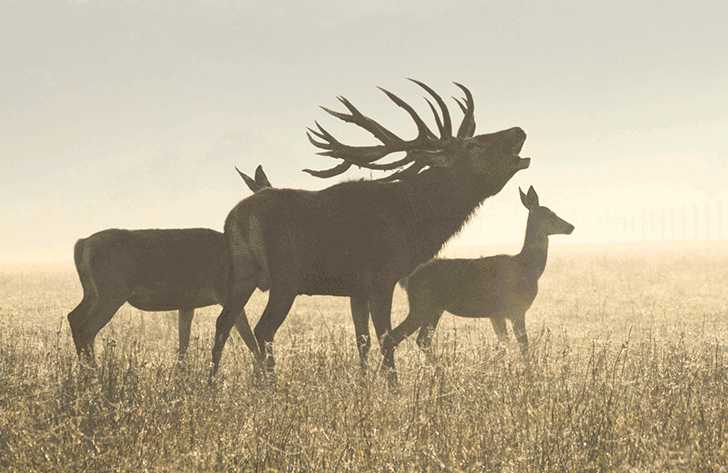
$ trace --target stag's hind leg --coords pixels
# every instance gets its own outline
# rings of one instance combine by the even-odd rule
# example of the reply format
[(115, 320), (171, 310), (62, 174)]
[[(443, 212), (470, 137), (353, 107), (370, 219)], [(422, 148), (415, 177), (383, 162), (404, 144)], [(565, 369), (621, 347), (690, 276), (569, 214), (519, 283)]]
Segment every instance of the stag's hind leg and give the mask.
[(254, 330), (255, 335), (261, 355), (261, 360), (264, 364), (267, 374), (275, 381), (275, 361), (273, 351), (273, 341), (277, 331), (287, 316), (294, 301), (297, 295), (297, 291), (290, 285), (278, 281), (274, 281), (271, 286), (268, 303)]
[(257, 360), (259, 357), (257, 348), (244, 311), (245, 305), (257, 286), (258, 277), (257, 272), (250, 268), (245, 273), (233, 276), (235, 280), (229, 281), (226, 300), (222, 310), (216, 321), (216, 332), (212, 355), (213, 367), (211, 373), (211, 377), (215, 375), (218, 369), (223, 348), (229, 336), (231, 329), (235, 325), (246, 344)]

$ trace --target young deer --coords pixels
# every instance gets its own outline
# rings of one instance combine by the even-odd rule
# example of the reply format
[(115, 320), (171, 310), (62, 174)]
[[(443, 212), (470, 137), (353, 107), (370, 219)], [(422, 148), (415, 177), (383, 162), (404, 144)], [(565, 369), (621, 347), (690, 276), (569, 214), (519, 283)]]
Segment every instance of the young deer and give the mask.
[(422, 350), (429, 354), (432, 334), (445, 310), (459, 317), (481, 318), (489, 317), (499, 341), (508, 341), (506, 319), (510, 320), (523, 354), (528, 353), (528, 342), (525, 326), (525, 314), (532, 304), (538, 292), (538, 280), (546, 266), (548, 247), (548, 236), (555, 234), (571, 234), (575, 227), (562, 219), (549, 209), (540, 205), (535, 189), (531, 186), (526, 196), (519, 188), (522, 203), (530, 211), (523, 248), (517, 255), (500, 255), (475, 259), (434, 259), (422, 265), (401, 283), (407, 292), (410, 311), (405, 320), (386, 337), (384, 345), (385, 359), (393, 363), (393, 353), (399, 343), (419, 328), (417, 343)]

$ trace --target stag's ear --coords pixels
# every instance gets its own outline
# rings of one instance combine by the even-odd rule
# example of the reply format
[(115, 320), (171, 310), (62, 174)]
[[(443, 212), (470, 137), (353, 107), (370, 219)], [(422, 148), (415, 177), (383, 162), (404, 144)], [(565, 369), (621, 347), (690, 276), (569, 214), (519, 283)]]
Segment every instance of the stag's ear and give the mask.
[(527, 199), (530, 205), (535, 208), (535, 207), (539, 207), (539, 199), (537, 195), (533, 186), (530, 186), (529, 191), (528, 189)]
[(260, 190), (260, 186), (251, 178), (242, 172), (236, 167), (235, 168), (236, 170), (244, 181), (251, 191), (256, 192)]
[(255, 175), (255, 181), (257, 185), (258, 185), (260, 189), (264, 188), (273, 187), (269, 181), (263, 170), (262, 165), (260, 165), (256, 168)]
[(408, 154), (416, 159), (422, 159), (427, 160), (429, 165), (435, 167), (448, 168), (452, 166), (455, 159), (455, 156), (451, 153), (445, 153), (444, 150), (438, 150), (433, 152), (429, 151), (410, 151)]

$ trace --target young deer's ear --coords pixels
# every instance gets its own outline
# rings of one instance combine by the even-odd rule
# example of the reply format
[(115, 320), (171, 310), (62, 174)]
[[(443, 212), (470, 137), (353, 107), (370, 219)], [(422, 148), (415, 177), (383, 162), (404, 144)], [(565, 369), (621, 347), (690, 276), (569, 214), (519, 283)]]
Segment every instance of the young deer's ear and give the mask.
[(519, 191), (520, 197), (521, 200), (523, 205), (528, 209), (530, 208), (528, 203), (527, 201), (527, 197), (519, 187)]
[(256, 168), (255, 175), (255, 181), (257, 185), (261, 188), (273, 187), (269, 181), (263, 170), (262, 165), (260, 165)]
[(529, 203), (530, 206), (534, 207), (534, 208), (539, 206), (539, 200), (535, 190), (531, 185), (528, 191), (527, 199)]

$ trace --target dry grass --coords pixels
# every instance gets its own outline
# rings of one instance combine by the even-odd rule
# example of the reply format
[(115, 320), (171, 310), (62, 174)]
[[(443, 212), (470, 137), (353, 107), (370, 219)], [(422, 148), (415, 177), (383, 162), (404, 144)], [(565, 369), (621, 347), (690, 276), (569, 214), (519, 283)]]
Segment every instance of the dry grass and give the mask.
[[(516, 347), (497, 353), (489, 321), (444, 317), (436, 335), (437, 365), (428, 365), (411, 340), (402, 344), (396, 353), (402, 386), (401, 395), (389, 395), (384, 380), (374, 373), (362, 383), (357, 378), (358, 361), (346, 299), (300, 297), (277, 336), (279, 386), (275, 391), (252, 386), (251, 358), (238, 336), (233, 334), (223, 355), (220, 377), (214, 387), (206, 385), (217, 307), (198, 311), (186, 365), (176, 366), (176, 327), (174, 314), (142, 313), (125, 305), (97, 339), (99, 367), (95, 372), (79, 369), (65, 316), (82, 297), (79, 282), (70, 267), (0, 269), (0, 471), (583, 471), (728, 471), (728, 252), (672, 252), (638, 254), (554, 252), (540, 284), (540, 293), (527, 317), (536, 362), (527, 370)], [(395, 296), (395, 323), (406, 316), (406, 301), (399, 289)], [(248, 308), (254, 320), (261, 311), (267, 296), (256, 293)]]

